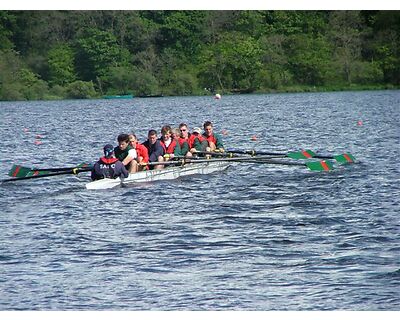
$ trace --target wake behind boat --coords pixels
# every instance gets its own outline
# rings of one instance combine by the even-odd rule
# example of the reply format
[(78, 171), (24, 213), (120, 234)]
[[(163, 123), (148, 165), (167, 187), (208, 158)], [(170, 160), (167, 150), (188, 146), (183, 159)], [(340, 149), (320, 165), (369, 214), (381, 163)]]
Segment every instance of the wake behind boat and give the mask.
[(180, 177), (198, 174), (208, 174), (219, 171), (223, 171), (230, 165), (229, 162), (219, 161), (214, 162), (190, 163), (180, 166), (168, 167), (164, 169), (157, 169), (129, 174), (128, 178), (122, 179), (121, 178), (111, 179), (106, 178), (104, 179), (96, 180), (86, 184), (86, 189), (96, 190), (103, 189), (109, 189), (124, 185), (130, 185), (139, 183), (163, 180), (169, 180), (176, 179)]

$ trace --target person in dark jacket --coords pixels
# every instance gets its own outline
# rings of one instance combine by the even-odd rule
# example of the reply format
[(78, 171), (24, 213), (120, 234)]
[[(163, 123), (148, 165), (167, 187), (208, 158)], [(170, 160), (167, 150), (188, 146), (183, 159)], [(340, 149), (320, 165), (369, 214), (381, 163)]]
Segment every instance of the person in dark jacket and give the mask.
[[(160, 140), (158, 140), (157, 133), (154, 129), (148, 131), (148, 140), (146, 140), (143, 144), (148, 150), (149, 158), (150, 162), (163, 162), (164, 158), (163, 157), (165, 153), (164, 149), (161, 144)], [(152, 169), (160, 169), (164, 167), (161, 165), (156, 165), (152, 167), (149, 168)]]
[(104, 153), (104, 157), (101, 157), (95, 164), (92, 170), (91, 175), (91, 180), (97, 180), (105, 178), (111, 178), (113, 179), (119, 177), (123, 177), (127, 178), (129, 174), (123, 163), (114, 156), (114, 147), (110, 144), (108, 144), (103, 147)]

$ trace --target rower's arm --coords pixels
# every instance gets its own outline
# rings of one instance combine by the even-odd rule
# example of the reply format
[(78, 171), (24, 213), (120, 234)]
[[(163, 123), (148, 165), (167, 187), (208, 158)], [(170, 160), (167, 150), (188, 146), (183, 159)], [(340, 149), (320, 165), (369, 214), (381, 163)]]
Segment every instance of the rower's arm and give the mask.
[(128, 153), (128, 155), (125, 159), (124, 158), (122, 162), (125, 166), (127, 165), (133, 160), (137, 158), (137, 153), (135, 149), (130, 149)]

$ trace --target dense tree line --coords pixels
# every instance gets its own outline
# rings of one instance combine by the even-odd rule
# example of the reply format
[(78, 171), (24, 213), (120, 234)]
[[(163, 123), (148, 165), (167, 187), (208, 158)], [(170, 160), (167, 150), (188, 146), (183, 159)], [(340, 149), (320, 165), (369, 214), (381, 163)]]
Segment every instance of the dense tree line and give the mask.
[(335, 90), (357, 88), (398, 88), (400, 84), (400, 13), (396, 11), (0, 11), (0, 100), (9, 100), (98, 97), (104, 95), (132, 93), (137, 96), (210, 94), (217, 91), (222, 93), (320, 90)]

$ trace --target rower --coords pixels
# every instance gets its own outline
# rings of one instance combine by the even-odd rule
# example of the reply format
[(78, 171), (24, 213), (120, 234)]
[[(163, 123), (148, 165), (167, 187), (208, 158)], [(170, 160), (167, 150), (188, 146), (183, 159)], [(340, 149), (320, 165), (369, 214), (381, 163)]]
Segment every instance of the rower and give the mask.
[(181, 149), (181, 153), (183, 156), (190, 157), (193, 155), (190, 151), (191, 146), (190, 141), (190, 135), (191, 135), (188, 129), (188, 127), (186, 123), (181, 123), (179, 126), (179, 133), (177, 136), (177, 141), (179, 144)]
[(213, 132), (213, 126), (211, 122), (210, 121), (206, 121), (203, 125), (204, 131), (203, 136), (208, 142), (208, 147), (206, 151), (211, 152), (209, 151), (214, 152), (218, 150), (220, 152), (224, 152), (224, 147), (221, 136), (216, 133)]
[(133, 160), (136, 166), (137, 166), (137, 170), (135, 171), (142, 171), (148, 169), (147, 163), (149, 162), (149, 157), (147, 148), (143, 145), (138, 142), (137, 137), (134, 133), (130, 133), (132, 134), (129, 134), (129, 139), (131, 147), (135, 149), (137, 153), (137, 159)]
[(117, 137), (118, 143), (118, 147), (115, 147), (114, 150), (116, 158), (120, 160), (124, 165), (129, 172), (129, 173), (133, 173), (136, 172), (137, 167), (135, 161), (137, 157), (137, 153), (135, 149), (130, 146), (129, 141), (129, 135), (127, 134), (121, 134)]
[(127, 178), (129, 174), (122, 162), (117, 159), (114, 155), (114, 150), (112, 144), (106, 144), (103, 149), (104, 153), (104, 157), (101, 157), (95, 164), (91, 172), (91, 178), (94, 182), (94, 180), (99, 180), (105, 178), (110, 178), (112, 179), (123, 176), (123, 177)]
[(161, 128), (161, 134), (160, 143), (164, 150), (164, 160), (166, 161), (171, 160), (175, 157), (179, 157), (182, 156), (180, 146), (176, 139), (172, 139), (172, 130), (170, 126), (166, 125)]
[(190, 149), (191, 147), (190, 152), (194, 154), (195, 153), (199, 151), (206, 151), (206, 150), (208, 146), (208, 142), (202, 135), (202, 130), (198, 127), (194, 128), (193, 129), (189, 139)]
[[(148, 139), (142, 144), (147, 148), (150, 162), (163, 162), (164, 160), (164, 150), (162, 146), (160, 140), (157, 139), (157, 131), (153, 129), (150, 129), (148, 133)], [(152, 169), (162, 169), (164, 165), (156, 165), (149, 168)]]

